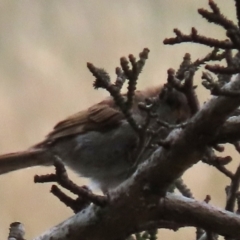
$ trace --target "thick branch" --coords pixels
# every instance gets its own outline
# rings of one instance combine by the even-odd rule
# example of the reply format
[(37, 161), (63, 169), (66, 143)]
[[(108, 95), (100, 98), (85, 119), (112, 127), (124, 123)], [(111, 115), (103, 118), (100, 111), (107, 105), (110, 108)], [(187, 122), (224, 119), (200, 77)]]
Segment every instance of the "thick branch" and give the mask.
[(200, 202), (192, 199), (174, 195), (172, 194), (170, 195), (160, 202), (159, 213), (162, 218), (167, 220), (170, 219), (174, 219), (179, 223), (190, 226), (199, 227), (222, 235), (235, 236), (240, 236), (240, 218), (239, 216), (228, 211), (223, 210), (219, 208), (214, 207), (209, 204), (204, 202)]
[(218, 132), (215, 137), (213, 142), (216, 143), (220, 143), (235, 142), (240, 140), (240, 116), (236, 116), (238, 117), (233, 117), (229, 118), (226, 122)]
[[(209, 204), (192, 199), (172, 194), (168, 194), (168, 196), (157, 201), (155, 205), (149, 206), (149, 208), (152, 215), (153, 209), (156, 213), (152, 220), (140, 226), (141, 230), (147, 230), (148, 226), (170, 228), (162, 224), (164, 220), (172, 221), (174, 226), (184, 227), (189, 226), (198, 227), (224, 235), (233, 236), (240, 236), (240, 217), (236, 214), (214, 207)], [(98, 215), (98, 210), (91, 205), (89, 208), (64, 222), (35, 239), (36, 240), (49, 239), (53, 240), (56, 239), (105, 239), (100, 234), (101, 228), (105, 227), (105, 233), (106, 235), (113, 231), (113, 230), (101, 222), (101, 215)], [(118, 239), (116, 234), (113, 238), (112, 239)], [(122, 229), (124, 229), (124, 222), (122, 222)], [(79, 237), (74, 236), (77, 232)], [(108, 222), (112, 221), (109, 218)], [(147, 226), (144, 229), (143, 225)], [(139, 228), (135, 229), (139, 231)], [(104, 232), (104, 229), (101, 231)], [(88, 238), (86, 236), (87, 233)]]
[[(161, 215), (157, 210), (159, 206), (159, 194), (163, 195), (170, 185), (189, 168), (200, 160), (204, 152), (206, 146), (213, 140), (216, 133), (226, 120), (229, 115), (233, 111), (240, 105), (240, 97), (221, 97), (213, 97), (193, 118), (183, 131), (175, 129), (170, 135), (169, 139), (172, 143), (170, 148), (166, 149), (160, 148), (153, 153), (150, 158), (141, 165), (132, 177), (127, 180), (117, 188), (109, 193), (109, 203), (106, 207), (102, 208), (92, 205), (75, 216), (56, 227), (50, 232), (41, 236), (36, 239), (58, 239), (105, 240), (124, 239), (130, 234), (135, 232), (142, 226), (149, 222), (161, 219)], [(209, 230), (221, 234), (227, 234), (230, 236), (239, 236), (240, 232), (233, 231), (233, 229), (240, 228), (240, 222), (237, 217), (236, 222), (227, 228), (227, 227), (217, 229), (208, 222)], [(227, 85), (228, 89), (240, 90), (240, 79), (239, 77)], [(177, 219), (173, 214), (171, 220), (180, 222), (185, 219), (185, 214), (181, 214)], [(230, 218), (235, 215), (226, 212), (226, 216)], [(216, 225), (217, 217), (214, 221), (210, 218)], [(202, 226), (198, 226), (206, 229), (206, 225)], [(194, 219), (198, 219), (197, 214)], [(209, 206), (204, 207), (209, 208)]]

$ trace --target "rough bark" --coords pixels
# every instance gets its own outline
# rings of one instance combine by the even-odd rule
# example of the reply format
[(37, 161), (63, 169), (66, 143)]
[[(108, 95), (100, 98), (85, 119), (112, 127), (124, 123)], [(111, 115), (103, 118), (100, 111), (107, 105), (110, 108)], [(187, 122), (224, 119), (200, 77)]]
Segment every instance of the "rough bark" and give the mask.
[[(214, 140), (228, 117), (240, 104), (240, 97), (214, 97), (207, 103), (203, 107), (190, 121), (190, 122), (184, 130), (175, 129), (168, 138), (171, 143), (171, 147), (167, 149), (160, 148), (155, 151), (150, 158), (143, 163), (137, 170), (134, 175), (113, 191), (109, 193), (109, 204), (104, 208), (97, 207), (92, 205), (86, 209), (40, 236), (34, 240), (45, 239), (60, 239), (103, 240), (123, 239), (143, 226), (153, 221), (167, 220), (199, 227), (204, 228), (222, 235), (227, 235), (233, 237), (240, 236), (240, 218), (232, 213), (218, 209), (196, 201), (171, 195), (164, 199), (164, 193), (172, 183), (194, 164), (200, 160), (206, 147)], [(240, 90), (240, 76), (225, 87), (236, 90)]]

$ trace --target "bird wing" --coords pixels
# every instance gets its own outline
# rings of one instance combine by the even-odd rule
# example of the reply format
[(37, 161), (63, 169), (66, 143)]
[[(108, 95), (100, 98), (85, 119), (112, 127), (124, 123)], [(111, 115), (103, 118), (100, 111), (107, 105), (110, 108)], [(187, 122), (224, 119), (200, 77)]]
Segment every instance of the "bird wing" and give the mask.
[(56, 140), (56, 139), (85, 132), (91, 130), (100, 131), (105, 128), (111, 127), (119, 124), (124, 118), (123, 114), (113, 106), (106, 104), (104, 102), (95, 105), (91, 107), (86, 110), (81, 111), (75, 114), (60, 122), (54, 127), (53, 131), (49, 133), (46, 140)]
[[(121, 123), (121, 121), (125, 118), (123, 114), (117, 107), (112, 98), (107, 98), (101, 102), (92, 106), (86, 110), (81, 111), (71, 116), (60, 122), (54, 127), (53, 131), (49, 133), (44, 141), (34, 146), (35, 147), (39, 147), (44, 145), (47, 143), (55, 142), (54, 141), (61, 138), (83, 133), (89, 131), (102, 131), (105, 129), (113, 127)], [(138, 107), (137, 103), (144, 100), (147, 97), (152, 97), (158, 95), (162, 88), (163, 87), (155, 87), (147, 89), (144, 91), (136, 91), (133, 106), (134, 111), (138, 111)], [(127, 96), (124, 93), (123, 96)]]

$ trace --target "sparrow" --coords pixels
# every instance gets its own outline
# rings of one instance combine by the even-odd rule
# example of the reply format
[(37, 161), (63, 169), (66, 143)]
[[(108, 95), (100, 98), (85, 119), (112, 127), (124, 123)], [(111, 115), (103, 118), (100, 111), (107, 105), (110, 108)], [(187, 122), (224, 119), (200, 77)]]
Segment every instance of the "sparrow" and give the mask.
[[(35, 145), (24, 151), (1, 155), (0, 158), (0, 174), (2, 174), (21, 169), (36, 166), (51, 166), (57, 157), (61, 159), (64, 163), (81, 176), (89, 178), (97, 184), (100, 189), (104, 192), (115, 187), (125, 180), (136, 170), (132, 166), (134, 165), (133, 152), (136, 147), (138, 140), (138, 135), (129, 124), (124, 115), (119, 109), (112, 98), (108, 97), (102, 101), (59, 122), (47, 136), (43, 141)], [(138, 106), (139, 102), (144, 102), (146, 98), (156, 98), (158, 102), (156, 105), (156, 110), (157, 118), (162, 120), (171, 124), (176, 124), (184, 121), (189, 118), (190, 112), (185, 95), (173, 89), (172, 91), (164, 91), (163, 85), (146, 89), (142, 91), (136, 91), (133, 101), (133, 105), (131, 111), (133, 117), (139, 124), (144, 121), (146, 113), (140, 110)]]

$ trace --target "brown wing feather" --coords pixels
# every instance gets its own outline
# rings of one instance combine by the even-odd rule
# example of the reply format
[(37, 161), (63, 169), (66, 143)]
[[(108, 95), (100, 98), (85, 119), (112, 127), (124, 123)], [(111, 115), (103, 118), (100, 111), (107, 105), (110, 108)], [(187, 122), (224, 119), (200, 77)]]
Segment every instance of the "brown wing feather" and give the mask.
[(47, 137), (48, 140), (54, 140), (63, 137), (85, 132), (89, 130), (99, 130), (103, 127), (113, 126), (119, 124), (124, 117), (122, 113), (116, 109), (106, 104), (101, 103), (93, 106), (86, 110), (77, 113), (58, 123), (54, 128), (54, 129)]
[[(50, 132), (46, 138), (46, 140), (35, 146), (40, 146), (53, 141), (60, 138), (73, 135), (80, 133), (83, 133), (90, 130), (100, 131), (104, 128), (110, 127), (114, 126), (118, 124), (124, 119), (124, 115), (116, 107), (112, 98), (108, 98), (103, 101), (91, 107), (86, 110), (81, 111), (73, 115), (58, 123), (54, 128), (52, 132)], [(157, 96), (161, 90), (161, 87), (155, 87), (144, 90), (146, 91), (136, 91), (135, 100), (134, 99), (133, 110), (138, 111), (137, 103), (144, 100), (147, 97)]]

